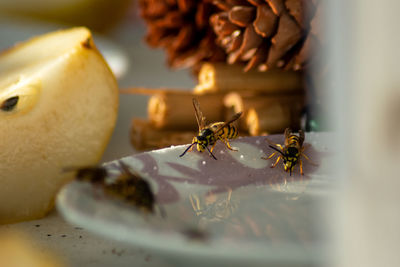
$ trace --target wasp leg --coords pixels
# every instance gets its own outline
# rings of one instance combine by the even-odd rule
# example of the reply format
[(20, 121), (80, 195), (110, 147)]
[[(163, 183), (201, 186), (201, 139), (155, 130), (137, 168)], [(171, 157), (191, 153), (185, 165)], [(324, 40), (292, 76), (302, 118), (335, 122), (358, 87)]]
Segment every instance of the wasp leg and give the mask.
[(224, 143), (228, 148), (229, 149), (233, 151), (238, 151), (238, 150), (231, 147), (228, 140), (225, 138), (219, 138), (223, 143), (224, 141)]
[(267, 138), (265, 140), (267, 141), (269, 145), (277, 146), (276, 145), (278, 144), (274, 143)]
[(305, 150), (311, 146), (311, 144), (307, 143), (308, 144), (304, 144), (302, 148), (302, 152), (303, 151)]
[(312, 161), (306, 154), (302, 153), (301, 154), (302, 156), (310, 162), (310, 164), (315, 165), (313, 166), (318, 166), (318, 164)]
[(308, 160), (309, 161), (311, 161), (307, 155), (303, 153), (302, 152), (302, 156)]
[(299, 160), (300, 174), (303, 175), (304, 175), (303, 168), (303, 164), (300, 158)]
[(225, 208), (228, 208), (229, 205), (231, 200), (232, 190), (230, 187), (228, 190), (228, 194), (226, 203)]
[(282, 150), (283, 150), (283, 146), (280, 144), (273, 143), (273, 142), (268, 139), (265, 140), (269, 143), (269, 145), (275, 146), (281, 149)]
[(310, 163), (311, 164), (315, 166), (317, 166), (319, 165), (310, 159), (309, 158), (304, 152), (307, 148), (311, 146), (310, 144), (307, 144), (303, 146), (301, 150), (301, 155), (305, 157), (303, 158), (306, 158)]
[(191, 152), (192, 151), (195, 144), (197, 144), (195, 136), (192, 140), (192, 144), (190, 145), (192, 145), (188, 151), (189, 152)]
[(216, 147), (216, 141), (212, 147), (211, 146), (210, 152), (212, 153), (214, 149), (215, 145)]
[(276, 167), (276, 166), (279, 162), (282, 157), (283, 156), (278, 156), (277, 160), (276, 161), (271, 167), (272, 168)]
[(284, 150), (283, 146), (279, 144), (276, 144), (276, 146), (282, 150)]
[(227, 200), (230, 201), (231, 200), (232, 190), (231, 188), (228, 188), (228, 195)]
[(194, 195), (190, 195), (190, 200), (192, 207), (195, 212), (197, 216), (201, 214), (200, 202), (198, 196)]
[(214, 145), (211, 149), (211, 150), (207, 147), (209, 146), (206, 147), (210, 155), (211, 157), (212, 155), (212, 159), (213, 157), (216, 161), (217, 159), (212, 152), (213, 148), (214, 148), (215, 144)]
[(260, 158), (266, 160), (270, 159), (275, 155), (276, 155), (277, 152), (273, 152), (270, 156), (266, 157), (262, 157)]

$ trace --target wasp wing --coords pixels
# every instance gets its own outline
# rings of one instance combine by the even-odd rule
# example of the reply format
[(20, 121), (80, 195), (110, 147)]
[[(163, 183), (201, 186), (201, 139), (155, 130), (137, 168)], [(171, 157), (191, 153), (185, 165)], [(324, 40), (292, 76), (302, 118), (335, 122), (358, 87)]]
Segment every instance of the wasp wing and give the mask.
[(265, 140), (267, 141), (269, 145), (277, 147), (278, 144), (277, 144), (273, 142), (267, 138)]
[(284, 135), (285, 139), (284, 144), (286, 147), (289, 146), (289, 140), (293, 135), (298, 137), (299, 145), (301, 148), (303, 144), (305, 139), (305, 135), (303, 131), (301, 130), (298, 131), (299, 134), (297, 135), (296, 136), (290, 128), (286, 128), (284, 132)]
[(239, 119), (242, 114), (242, 112), (238, 112), (240, 113), (237, 113), (231, 117), (231, 119), (225, 122), (218, 127), (214, 132), (214, 136), (217, 136), (220, 131), (225, 127), (230, 124)]
[(205, 127), (205, 117), (204, 117), (200, 108), (200, 105), (197, 99), (195, 98), (192, 99), (192, 100), (195, 111), (195, 114), (197, 122), (200, 131), (201, 130)]
[(286, 128), (284, 132), (284, 146), (286, 147), (289, 145), (288, 140), (289, 142), (289, 138), (292, 133), (292, 130), (290, 128)]
[(299, 142), (301, 147), (302, 147), (305, 139), (305, 135), (303, 131), (301, 130), (299, 130)]

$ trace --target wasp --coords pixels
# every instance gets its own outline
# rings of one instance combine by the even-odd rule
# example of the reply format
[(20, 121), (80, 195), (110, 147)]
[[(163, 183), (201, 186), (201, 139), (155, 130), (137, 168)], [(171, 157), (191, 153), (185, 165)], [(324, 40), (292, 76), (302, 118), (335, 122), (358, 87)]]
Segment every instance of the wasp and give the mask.
[[(226, 122), (217, 122), (206, 125), (206, 121), (201, 111), (199, 103), (194, 97), (192, 100), (195, 112), (195, 115), (199, 129), (199, 134), (193, 138), (191, 145), (180, 155), (180, 157), (184, 156), (187, 152), (192, 150), (195, 144), (197, 149), (200, 152), (207, 150), (212, 158), (217, 159), (212, 152), (218, 140), (221, 140), (230, 150), (237, 151), (230, 146), (228, 139), (233, 139), (237, 137), (238, 133), (237, 127), (232, 124), (234, 121), (238, 120), (242, 113), (242, 112), (237, 113), (233, 116)], [(211, 149), (207, 148), (212, 145)]]
[(277, 158), (275, 162), (271, 167), (272, 169), (278, 164), (281, 159), (283, 159), (284, 169), (287, 172), (289, 172), (291, 176), (295, 166), (299, 163), (300, 170), (300, 174), (303, 175), (303, 165), (301, 160), (301, 156), (302, 156), (311, 162), (311, 160), (304, 153), (305, 148), (303, 144), (305, 137), (303, 130), (299, 130), (298, 135), (293, 133), (291, 129), (285, 128), (284, 135), (285, 139), (284, 141), (284, 145), (276, 144), (272, 143), (267, 139), (270, 148), (276, 151), (266, 158), (264, 157), (261, 158), (266, 160), (270, 159), (278, 153), (281, 154)]

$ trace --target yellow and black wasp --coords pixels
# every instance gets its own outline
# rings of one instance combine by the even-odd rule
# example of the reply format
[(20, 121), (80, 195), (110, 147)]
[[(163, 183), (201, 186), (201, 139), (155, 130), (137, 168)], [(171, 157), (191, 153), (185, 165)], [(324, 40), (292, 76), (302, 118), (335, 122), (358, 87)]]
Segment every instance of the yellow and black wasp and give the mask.
[(305, 148), (303, 144), (305, 137), (303, 130), (299, 130), (298, 135), (294, 134), (290, 128), (285, 128), (284, 135), (285, 139), (284, 141), (284, 145), (276, 144), (272, 143), (267, 139), (268, 143), (270, 144), (269, 147), (275, 150), (269, 157), (262, 157), (262, 159), (270, 159), (278, 153), (280, 153), (275, 162), (271, 167), (272, 169), (278, 164), (281, 159), (283, 159), (284, 169), (287, 172), (289, 172), (291, 176), (295, 166), (299, 163), (300, 170), (300, 174), (303, 175), (303, 165), (301, 159), (301, 155), (308, 160), (311, 161), (304, 153)]
[[(238, 133), (237, 127), (231, 124), (235, 121), (238, 120), (242, 113), (242, 112), (237, 113), (229, 120), (225, 122), (219, 122), (211, 123), (206, 126), (205, 118), (202, 113), (197, 99), (193, 98), (193, 105), (195, 110), (195, 114), (197, 122), (199, 129), (199, 134), (193, 138), (191, 145), (180, 155), (180, 157), (185, 156), (186, 152), (191, 151), (194, 145), (198, 145), (196, 147), (199, 152), (203, 152), (206, 148), (209, 153), (215, 160), (217, 159), (212, 152), (215, 146), (217, 141), (221, 140), (230, 150), (237, 151), (230, 146), (228, 139), (232, 139), (237, 137)], [(207, 148), (212, 145), (211, 149)]]

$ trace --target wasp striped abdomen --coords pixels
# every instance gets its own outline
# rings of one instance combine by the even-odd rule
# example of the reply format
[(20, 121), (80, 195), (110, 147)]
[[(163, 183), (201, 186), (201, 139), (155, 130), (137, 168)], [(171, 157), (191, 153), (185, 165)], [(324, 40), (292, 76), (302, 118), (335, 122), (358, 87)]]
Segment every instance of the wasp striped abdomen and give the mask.
[[(237, 137), (238, 136), (238, 132), (237, 127), (231, 124), (229, 124), (224, 127), (217, 133), (217, 137), (220, 138), (229, 139), (233, 139)], [(215, 130), (223, 124), (223, 122), (219, 122), (212, 124), (210, 127), (214, 130)]]

